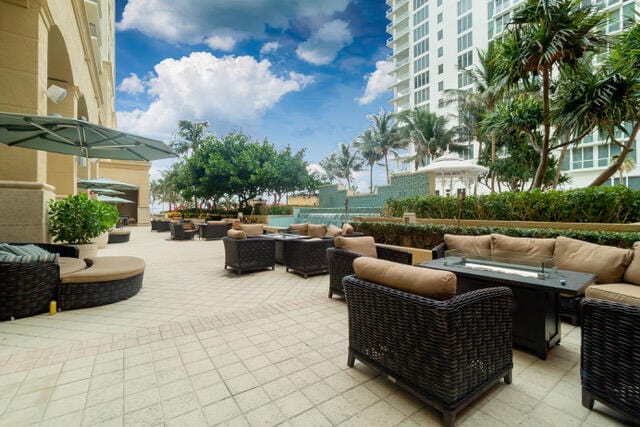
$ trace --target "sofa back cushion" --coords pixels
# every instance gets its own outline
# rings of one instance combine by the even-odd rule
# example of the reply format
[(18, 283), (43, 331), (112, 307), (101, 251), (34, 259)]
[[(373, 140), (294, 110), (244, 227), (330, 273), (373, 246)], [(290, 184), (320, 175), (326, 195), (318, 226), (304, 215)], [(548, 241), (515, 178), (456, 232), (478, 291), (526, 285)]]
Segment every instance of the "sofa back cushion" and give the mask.
[(240, 224), (240, 230), (245, 232), (248, 237), (253, 237), (263, 235), (264, 227), (263, 229), (263, 224)]
[(623, 249), (610, 246), (595, 244), (560, 236), (556, 238), (556, 243), (554, 252), (557, 267), (561, 269), (596, 274), (596, 283), (615, 283), (620, 282), (627, 266), (629, 265), (633, 256), (633, 251), (630, 249)]
[(633, 246), (633, 259), (625, 270), (623, 278), (624, 282), (633, 283), (631, 284), (640, 285), (640, 242), (635, 242)]
[(449, 299), (455, 295), (457, 282), (454, 273), (407, 265), (385, 260), (365, 257), (359, 257), (353, 261), (353, 267), (357, 277), (363, 280), (383, 285), (406, 292), (434, 299), (441, 300)]
[(345, 234), (351, 234), (355, 231), (354, 230), (353, 226), (347, 223), (344, 223), (342, 227), (342, 233)]
[(342, 235), (342, 229), (332, 224), (330, 224), (327, 229), (326, 234), (326, 236), (335, 237), (340, 235), (341, 233)]
[(188, 231), (190, 231), (195, 230), (195, 226), (193, 223), (189, 222), (184, 222), (182, 226), (183, 226), (183, 230)]
[(307, 232), (309, 237), (316, 238), (320, 238), (325, 236), (326, 234), (326, 225), (324, 224), (308, 224), (308, 228)]
[(339, 249), (347, 250), (358, 253), (358, 254), (369, 257), (377, 258), (377, 251), (374, 238), (372, 236), (352, 237), (347, 238), (342, 236), (337, 236), (334, 241), (334, 246)]
[(538, 238), (512, 237), (499, 234), (491, 234), (492, 246), (492, 251), (503, 252), (512, 252), (530, 255), (553, 256), (555, 245), (555, 239), (551, 238)]
[(480, 255), (485, 254), (491, 250), (491, 243), (492, 245), (491, 235), (474, 236), (470, 235), (460, 235), (444, 234), (444, 240), (448, 250), (457, 250), (469, 255)]
[(247, 238), (247, 236), (246, 232), (241, 230), (229, 229), (227, 232), (227, 237), (234, 239), (242, 240)]
[(222, 225), (223, 224), (227, 224), (227, 221), (225, 220), (209, 220), (205, 222), (208, 224), (218, 224)]
[(0, 243), (0, 262), (27, 263), (58, 263), (59, 255), (58, 253), (50, 253), (44, 249), (36, 245), (31, 244), (23, 245), (13, 245), (6, 243)]
[(308, 235), (308, 229), (309, 223), (298, 223), (294, 224), (290, 224), (288, 228), (292, 231), (298, 231), (300, 235)]

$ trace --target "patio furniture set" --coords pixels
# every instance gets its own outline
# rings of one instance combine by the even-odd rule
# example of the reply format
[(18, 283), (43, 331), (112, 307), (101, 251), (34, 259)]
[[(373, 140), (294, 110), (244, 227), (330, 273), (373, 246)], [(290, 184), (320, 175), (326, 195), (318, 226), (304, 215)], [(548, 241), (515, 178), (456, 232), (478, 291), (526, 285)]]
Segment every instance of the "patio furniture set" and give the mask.
[(208, 221), (202, 224), (197, 224), (190, 221), (168, 220), (161, 220), (151, 219), (151, 230), (161, 232), (170, 231), (172, 240), (188, 240), (193, 239), (196, 235), (201, 239), (220, 239), (226, 235), (227, 230), (231, 228), (231, 224), (224, 220), (218, 221)]

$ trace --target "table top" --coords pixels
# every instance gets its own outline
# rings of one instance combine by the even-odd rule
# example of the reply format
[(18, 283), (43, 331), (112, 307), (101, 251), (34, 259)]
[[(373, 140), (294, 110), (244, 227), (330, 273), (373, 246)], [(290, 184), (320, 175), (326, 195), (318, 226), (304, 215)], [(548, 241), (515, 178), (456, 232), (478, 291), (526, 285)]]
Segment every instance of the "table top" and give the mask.
[(282, 240), (301, 239), (308, 239), (311, 237), (306, 235), (292, 234), (269, 233), (268, 233), (263, 235), (263, 237), (272, 239), (277, 240)]
[[(445, 265), (445, 259), (437, 259), (416, 264), (417, 266), (452, 272), (460, 276), (495, 282), (497, 286), (502, 284), (542, 290), (561, 293), (571, 295), (578, 295), (583, 293), (585, 288), (595, 282), (595, 275), (586, 273), (555, 269), (546, 278), (529, 277), (498, 271), (491, 271), (471, 268), (461, 265)], [(513, 265), (514, 269), (517, 269), (518, 265)]]

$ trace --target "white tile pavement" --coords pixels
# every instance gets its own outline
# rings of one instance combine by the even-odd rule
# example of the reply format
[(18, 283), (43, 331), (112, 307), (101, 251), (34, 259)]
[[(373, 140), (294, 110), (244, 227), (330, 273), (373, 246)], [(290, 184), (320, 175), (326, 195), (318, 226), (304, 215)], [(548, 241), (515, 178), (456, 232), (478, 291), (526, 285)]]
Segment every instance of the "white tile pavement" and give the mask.
[[(230, 425), (253, 426), (283, 425), (302, 426), (441, 425), (438, 414), (407, 393), (378, 376), (360, 362), (353, 369), (346, 366), (347, 328), (346, 307), (343, 301), (327, 299), (328, 276), (322, 275), (305, 279), (284, 271), (284, 267), (239, 276), (224, 270), (222, 241), (170, 241), (168, 233), (150, 232), (148, 227), (131, 227), (131, 242), (110, 245), (98, 255), (131, 255), (145, 258), (146, 266), (143, 288), (137, 296), (116, 304), (0, 323), (0, 426), (83, 426), (87, 425), (140, 426)], [(513, 385), (498, 384), (459, 415), (459, 426), (507, 425), (590, 426), (623, 425), (617, 413), (596, 402), (593, 412), (580, 405), (579, 352), (579, 330), (563, 323), (563, 340), (545, 361), (515, 350)]]

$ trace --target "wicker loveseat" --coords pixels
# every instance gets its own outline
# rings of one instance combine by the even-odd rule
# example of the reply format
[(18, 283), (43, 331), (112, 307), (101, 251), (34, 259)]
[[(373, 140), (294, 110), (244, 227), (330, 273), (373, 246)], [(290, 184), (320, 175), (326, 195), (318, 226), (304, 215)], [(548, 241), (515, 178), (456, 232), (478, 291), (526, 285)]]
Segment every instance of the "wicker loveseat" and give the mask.
[(333, 238), (326, 238), (300, 239), (290, 239), (283, 242), (284, 246), (283, 255), (287, 273), (291, 271), (295, 273), (302, 274), (305, 279), (311, 274), (318, 274), (328, 272), (327, 249), (333, 247), (334, 242)]
[[(343, 282), (343, 278), (354, 273), (353, 266), (353, 260), (364, 255), (361, 249), (363, 244), (369, 246), (375, 251), (367, 255), (382, 259), (410, 265), (412, 264), (412, 254), (404, 251), (377, 244), (374, 242), (372, 237), (360, 237), (340, 238), (336, 238), (334, 242), (335, 247), (331, 247), (327, 249), (327, 256), (329, 276), (329, 288), (328, 297), (332, 298), (334, 294), (344, 297)], [(367, 244), (367, 240), (372, 241)]]
[(198, 231), (200, 239), (220, 239), (226, 235), (227, 231), (231, 228), (231, 224), (223, 220), (221, 221), (209, 221), (206, 223), (198, 225)]
[[(487, 288), (439, 300), (413, 293), (431, 279), (418, 276), (431, 274), (432, 270), (398, 264), (382, 260), (360, 257), (355, 262), (358, 276), (365, 272), (386, 284), (381, 284), (352, 275), (343, 278), (348, 310), (349, 333), (348, 366), (353, 367), (356, 359), (379, 371), (386, 378), (410, 392), (443, 414), (443, 425), (454, 426), (457, 413), (502, 379), (509, 385), (512, 374), (512, 347), (511, 291), (505, 287)], [(435, 271), (434, 297), (445, 297), (443, 282), (455, 281), (455, 274)], [(383, 265), (386, 271), (381, 271), (374, 263)], [(412, 292), (406, 289), (414, 285)]]
[[(32, 263), (0, 262), (0, 321), (31, 316), (49, 311), (49, 305), (51, 301), (57, 299), (60, 282), (60, 265), (56, 263)], [(79, 251), (76, 247), (56, 244), (32, 243), (51, 253), (56, 253), (63, 257), (78, 258)], [(10, 243), (14, 245), (25, 245), (29, 243)]]
[[(241, 274), (245, 272), (265, 269), (270, 268), (275, 271), (275, 240), (260, 237), (238, 238), (232, 238), (226, 236), (222, 238), (225, 251), (225, 269), (230, 268)], [(230, 230), (231, 233), (237, 230)]]
[(170, 223), (171, 240), (187, 240), (192, 239), (196, 233), (195, 225), (191, 222), (179, 223), (175, 223)]

